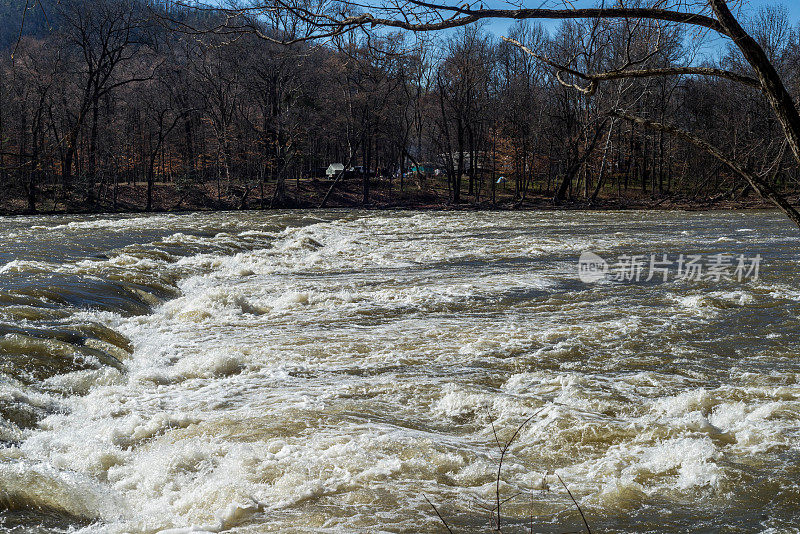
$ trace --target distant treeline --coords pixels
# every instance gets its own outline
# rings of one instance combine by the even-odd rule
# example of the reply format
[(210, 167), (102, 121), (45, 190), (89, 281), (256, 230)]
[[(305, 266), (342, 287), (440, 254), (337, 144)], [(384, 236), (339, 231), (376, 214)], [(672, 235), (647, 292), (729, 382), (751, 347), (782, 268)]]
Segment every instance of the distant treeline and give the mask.
[[(542, 58), (586, 72), (706, 64), (750, 75), (745, 62), (730, 48), (716, 51), (714, 60), (700, 61), (693, 34), (649, 21), (565, 21), (552, 33), (524, 21), (510, 27), (509, 36), (542, 57), (538, 59), (475, 25), (442, 35), (364, 34), (353, 32), (322, 43), (277, 44), (270, 39), (287, 40), (264, 20), (137, 0), (48, 0), (28, 3), (18, 0), (0, 0), (0, 194), (4, 210), (122, 209), (122, 191), (139, 190), (142, 210), (156, 206), (159, 187), (169, 186), (182, 200), (200, 191), (220, 206), (233, 197), (243, 206), (252, 190), (263, 205), (282, 206), (301, 200), (288, 194), (287, 184), (323, 177), (330, 163), (359, 168), (358, 201), (368, 205), (376, 189), (422, 190), (437, 182), (446, 189), (448, 203), (493, 202), (499, 189), (516, 204), (534, 196), (551, 198), (555, 203), (637, 197), (680, 199), (685, 202), (743, 198), (751, 193), (745, 183), (708, 156), (666, 134), (651, 131), (612, 117), (611, 111), (620, 109), (696, 132), (785, 192), (797, 189), (798, 171), (785, 147), (780, 128), (762, 97), (722, 78), (670, 76), (610, 81), (594, 91), (581, 78), (553, 70)], [(778, 9), (761, 9), (748, 24), (791, 89), (800, 97), (800, 31)]]

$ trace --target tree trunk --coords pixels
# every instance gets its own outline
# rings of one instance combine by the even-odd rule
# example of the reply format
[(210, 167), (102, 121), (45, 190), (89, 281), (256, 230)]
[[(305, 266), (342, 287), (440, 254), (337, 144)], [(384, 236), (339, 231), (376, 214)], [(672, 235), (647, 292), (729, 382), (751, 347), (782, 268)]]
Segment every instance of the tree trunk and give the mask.
[(796, 160), (800, 163), (800, 114), (791, 96), (788, 92), (780, 76), (757, 41), (746, 32), (731, 12), (725, 0), (708, 0), (718, 20), (755, 71), (762, 87), (763, 92), (776, 115), (783, 129), (787, 141), (792, 150)]
[(464, 127), (462, 122), (459, 118), (457, 121), (457, 144), (458, 154), (457, 167), (454, 179), (453, 188), (453, 203), (456, 204), (460, 203), (461, 184), (464, 171)]
[(68, 137), (62, 167), (62, 193), (65, 199), (71, 189), (72, 183), (72, 170), (77, 147), (77, 140), (79, 133), (79, 128), (75, 128), (70, 133)]
[(94, 192), (96, 180), (97, 156), (98, 121), (99, 119), (99, 98), (96, 97), (93, 101), (92, 106), (92, 120), (90, 132), (89, 149), (89, 159), (88, 166), (86, 196), (87, 202), (91, 207), (94, 203)]
[(155, 149), (150, 156), (148, 168), (147, 173), (147, 181), (146, 204), (146, 211), (152, 211), (153, 201), (154, 175), (154, 171), (156, 159), (157, 159), (158, 149)]

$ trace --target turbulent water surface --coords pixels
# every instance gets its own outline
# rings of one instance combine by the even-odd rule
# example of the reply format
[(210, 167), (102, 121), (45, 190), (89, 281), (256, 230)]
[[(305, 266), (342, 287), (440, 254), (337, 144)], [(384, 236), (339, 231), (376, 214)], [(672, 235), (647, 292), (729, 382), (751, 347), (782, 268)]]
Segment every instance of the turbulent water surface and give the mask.
[[(485, 531), (496, 490), (498, 447), (528, 418), (504, 459), (500, 487), (507, 532), (522, 532), (531, 522), (537, 532), (578, 531), (582, 521), (556, 473), (571, 490), (594, 530), (616, 532), (797, 532), (800, 521), (800, 239), (778, 213), (392, 213), (298, 212), (8, 218), (0, 221), (0, 532), (133, 532), (442, 532), (427, 496), (456, 531)], [(624, 254), (762, 254), (759, 280), (581, 283), (576, 260), (587, 249), (611, 258)]]

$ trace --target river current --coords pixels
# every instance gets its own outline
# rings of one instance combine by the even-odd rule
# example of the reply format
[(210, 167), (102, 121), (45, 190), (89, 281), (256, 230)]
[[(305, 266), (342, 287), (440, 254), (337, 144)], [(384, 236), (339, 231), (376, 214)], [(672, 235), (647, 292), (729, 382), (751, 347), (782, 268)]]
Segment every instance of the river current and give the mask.
[[(595, 532), (800, 532), (800, 241), (797, 230), (777, 212), (612, 212), (439, 213), (324, 211), (0, 218), (0, 532), (30, 533), (281, 532), (444, 532), (430, 500), (455, 532), (487, 532), (499, 487), (504, 532), (576, 532), (585, 527), (567, 486)], [(759, 276), (684, 277), (647, 275), (647, 262), (665, 253), (671, 262), (680, 256), (760, 258)], [(579, 278), (578, 258), (587, 250), (609, 260), (642, 255), (645, 274), (585, 283)], [(497, 484), (499, 449), (514, 433)]]

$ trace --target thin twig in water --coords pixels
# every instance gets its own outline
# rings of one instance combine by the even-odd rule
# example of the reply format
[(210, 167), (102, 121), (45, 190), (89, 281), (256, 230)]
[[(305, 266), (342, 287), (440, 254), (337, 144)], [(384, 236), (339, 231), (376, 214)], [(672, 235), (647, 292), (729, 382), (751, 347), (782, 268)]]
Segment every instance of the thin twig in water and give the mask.
[(584, 514), (581, 508), (574, 497), (569, 489), (561, 477), (556, 472), (556, 475), (561, 483), (563, 485), (569, 496), (579, 512), (586, 528), (588, 534), (592, 534), (591, 530)]
[(533, 491), (531, 493), (531, 510), (530, 514), (529, 523), (530, 534), (534, 534), (534, 515), (533, 511), (535, 504), (535, 497)]
[(433, 509), (436, 514), (440, 520), (447, 529), (450, 534), (454, 534), (452, 530), (446, 521), (440, 513), (435, 505), (428, 499), (426, 495), (423, 494), (423, 497), (426, 501)]
[(495, 532), (502, 532), (501, 506), (507, 501), (501, 501), (500, 494), (501, 473), (504, 460), (507, 453), (511, 446), (522, 430), (524, 426), (528, 424), (531, 420), (543, 410), (543, 408), (537, 410), (520, 424), (509, 440), (503, 445), (501, 445), (491, 412), (487, 409), (493, 433), (500, 455), (495, 483), (496, 515)]

